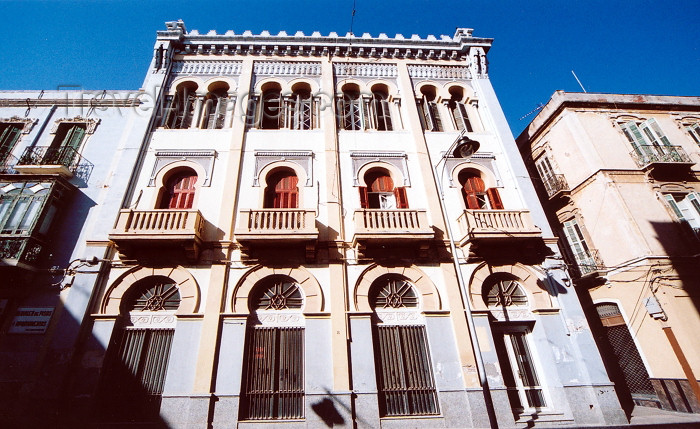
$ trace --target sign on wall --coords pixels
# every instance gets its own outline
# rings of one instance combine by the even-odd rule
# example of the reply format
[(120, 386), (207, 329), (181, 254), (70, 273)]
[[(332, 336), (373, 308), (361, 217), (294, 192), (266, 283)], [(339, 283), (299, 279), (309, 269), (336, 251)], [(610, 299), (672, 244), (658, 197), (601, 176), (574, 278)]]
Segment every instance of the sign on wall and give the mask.
[(31, 307), (19, 307), (7, 333), (22, 334), (42, 334), (46, 332), (49, 322), (54, 311), (54, 307), (41, 307), (37, 308)]

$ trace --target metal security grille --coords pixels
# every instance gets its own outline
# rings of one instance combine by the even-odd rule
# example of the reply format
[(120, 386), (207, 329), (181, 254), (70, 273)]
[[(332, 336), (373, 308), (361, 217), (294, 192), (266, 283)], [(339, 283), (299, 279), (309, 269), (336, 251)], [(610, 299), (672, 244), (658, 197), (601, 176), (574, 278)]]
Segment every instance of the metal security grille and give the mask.
[(632, 338), (626, 325), (613, 326), (603, 327), (616, 356), (626, 382), (632, 395), (638, 394), (647, 395), (655, 395), (654, 389), (651, 383), (647, 372), (637, 348)]
[(104, 387), (109, 393), (107, 397), (107, 408), (105, 418), (117, 421), (130, 421), (148, 420), (157, 416), (161, 401), (174, 331), (173, 329), (134, 329), (128, 328), (123, 331), (118, 349), (114, 355)]
[(248, 346), (245, 388), (242, 399), (241, 418), (252, 420), (292, 419), (304, 419), (304, 328), (285, 328), (254, 327), (248, 331)]
[(602, 303), (596, 305), (596, 309), (599, 316), (609, 343), (612, 348), (631, 394), (648, 395), (655, 395), (654, 389), (649, 379), (649, 377), (640, 355), (618, 306), (613, 303)]
[(376, 326), (375, 357), (377, 368), (380, 412), (382, 416), (421, 415), (433, 415), (439, 413), (437, 397), (425, 333), (425, 328), (421, 326)]

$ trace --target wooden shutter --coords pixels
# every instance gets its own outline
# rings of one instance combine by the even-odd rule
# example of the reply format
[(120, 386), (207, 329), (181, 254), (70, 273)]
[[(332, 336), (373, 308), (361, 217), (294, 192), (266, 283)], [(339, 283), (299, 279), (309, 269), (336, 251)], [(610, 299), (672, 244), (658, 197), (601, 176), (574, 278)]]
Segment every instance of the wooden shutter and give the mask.
[(503, 209), (504, 207), (500, 198), (497, 188), (490, 188), (486, 190), (486, 192), (492, 209)]
[(22, 129), (23, 128), (19, 126), (14, 124), (10, 124), (5, 127), (0, 138), (0, 162), (3, 162), (7, 156), (11, 153), (18, 139)]
[(485, 187), (483, 180), (479, 177), (474, 176), (470, 176), (466, 178), (462, 188), (463, 195), (467, 209), (483, 209), (479, 202), (477, 195), (479, 193), (483, 194)]
[(404, 187), (398, 187), (394, 189), (395, 199), (396, 197), (397, 208), (401, 209), (405, 209), (409, 208), (407, 199), (406, 188)]
[(168, 182), (166, 188), (166, 195), (164, 195), (161, 205), (161, 208), (170, 209), (191, 209), (193, 205), (196, 190), (195, 186), (197, 179), (197, 175), (192, 175), (188, 173), (181, 173), (171, 178)]
[(359, 188), (360, 198), (360, 202), (361, 208), (365, 209), (369, 208), (368, 188), (363, 186), (362, 186), (360, 187)]
[(279, 177), (274, 187), (275, 193), (273, 204), (274, 208), (298, 208), (298, 177), (292, 173), (290, 173)]
[(216, 110), (216, 119), (214, 125), (213, 123), (213, 128), (220, 129), (224, 128), (224, 124), (226, 115), (226, 109), (228, 101), (228, 98), (224, 97), (218, 97), (217, 101)]
[(643, 127), (650, 128), (653, 130), (653, 134), (660, 140), (662, 145), (667, 147), (671, 146), (670, 142), (661, 129), (657, 122), (654, 118), (651, 118), (640, 125)]

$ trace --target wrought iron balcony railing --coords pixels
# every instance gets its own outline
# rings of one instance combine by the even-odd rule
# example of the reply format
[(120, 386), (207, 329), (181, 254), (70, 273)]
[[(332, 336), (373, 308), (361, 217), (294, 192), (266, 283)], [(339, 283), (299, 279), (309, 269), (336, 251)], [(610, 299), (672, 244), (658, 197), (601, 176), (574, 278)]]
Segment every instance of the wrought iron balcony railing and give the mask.
[(3, 260), (3, 264), (15, 266), (22, 263), (30, 265), (35, 265), (39, 262), (44, 245), (36, 239), (31, 237), (4, 237), (0, 236), (0, 259)]
[(464, 244), (469, 241), (489, 239), (501, 240), (527, 238), (534, 237), (541, 237), (541, 230), (533, 224), (532, 219), (528, 210), (465, 210), (463, 214), (458, 218), (458, 223), (462, 232), (462, 238), (460, 244)]
[(569, 191), (568, 183), (567, 183), (563, 174), (557, 174), (543, 180), (543, 183), (546, 190), (549, 198), (551, 198), (555, 195), (560, 192), (564, 192)]
[(4, 154), (0, 153), (0, 174), (15, 174), (18, 172), (13, 168), (17, 163), (17, 158), (10, 154)]
[(643, 145), (629, 153), (639, 168), (645, 168), (653, 164), (694, 164), (687, 153), (679, 146), (661, 146)]
[(574, 257), (576, 264), (573, 274), (580, 278), (586, 276), (597, 273), (602, 270), (604, 266), (597, 249), (588, 249), (588, 251), (575, 254)]
[(26, 148), (16, 164), (15, 169), (21, 173), (57, 173), (68, 176), (74, 175), (86, 180), (95, 165), (83, 157), (73, 147), (63, 147), (35, 146)]

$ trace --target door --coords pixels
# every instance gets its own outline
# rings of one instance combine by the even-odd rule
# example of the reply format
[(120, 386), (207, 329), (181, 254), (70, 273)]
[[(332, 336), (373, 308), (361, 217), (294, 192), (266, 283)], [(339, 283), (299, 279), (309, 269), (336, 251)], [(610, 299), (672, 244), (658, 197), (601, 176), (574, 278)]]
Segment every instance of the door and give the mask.
[(494, 332), (494, 337), (496, 348), (511, 406), (515, 412), (521, 412), (529, 410), (536, 410), (546, 406), (542, 387), (540, 383), (535, 364), (528, 343), (529, 330), (524, 328)]

